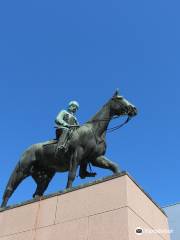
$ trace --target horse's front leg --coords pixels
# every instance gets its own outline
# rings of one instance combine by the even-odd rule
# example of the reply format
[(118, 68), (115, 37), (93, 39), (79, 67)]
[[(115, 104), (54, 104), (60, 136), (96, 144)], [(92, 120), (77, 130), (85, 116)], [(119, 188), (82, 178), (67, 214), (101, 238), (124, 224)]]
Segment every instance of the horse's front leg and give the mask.
[(119, 166), (115, 163), (110, 160), (104, 156), (100, 156), (95, 159), (96, 160), (91, 161), (92, 165), (97, 167), (111, 170), (114, 174), (116, 174), (120, 172), (121, 172)]
[(70, 165), (69, 170), (68, 179), (67, 183), (66, 188), (71, 188), (74, 180), (76, 176), (76, 173), (78, 166), (79, 163), (82, 155), (82, 152), (80, 148), (79, 150), (77, 149), (72, 155), (70, 161)]
[(94, 172), (89, 172), (87, 171), (88, 161), (84, 161), (82, 160), (80, 165), (79, 174), (80, 178), (83, 179), (87, 177), (95, 177), (96, 175), (96, 173)]

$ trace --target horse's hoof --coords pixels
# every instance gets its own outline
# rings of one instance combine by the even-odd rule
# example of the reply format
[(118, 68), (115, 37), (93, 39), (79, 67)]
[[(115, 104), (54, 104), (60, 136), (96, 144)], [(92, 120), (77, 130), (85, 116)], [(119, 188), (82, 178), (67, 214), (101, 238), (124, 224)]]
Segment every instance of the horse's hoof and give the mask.
[(81, 179), (85, 179), (87, 177), (95, 177), (97, 175), (96, 172), (90, 172), (92, 173), (86, 172), (85, 174), (81, 174), (80, 177)]
[(41, 200), (42, 196), (38, 195), (33, 195), (33, 198), (36, 200)]
[(79, 175), (81, 179), (85, 179), (86, 177), (86, 175)]
[(88, 177), (94, 177), (98, 174), (95, 172), (90, 172), (92, 173), (88, 173), (87, 176)]
[(95, 177), (97, 174), (98, 173), (95, 172), (91, 173), (91, 177)]

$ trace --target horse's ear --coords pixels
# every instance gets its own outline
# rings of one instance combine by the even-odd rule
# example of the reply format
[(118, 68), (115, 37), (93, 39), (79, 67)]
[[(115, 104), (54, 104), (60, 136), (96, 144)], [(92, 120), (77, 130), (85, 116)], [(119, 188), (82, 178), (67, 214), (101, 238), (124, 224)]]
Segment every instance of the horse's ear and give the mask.
[(113, 98), (117, 97), (118, 95), (119, 97), (119, 89), (116, 89), (115, 94), (114, 92)]

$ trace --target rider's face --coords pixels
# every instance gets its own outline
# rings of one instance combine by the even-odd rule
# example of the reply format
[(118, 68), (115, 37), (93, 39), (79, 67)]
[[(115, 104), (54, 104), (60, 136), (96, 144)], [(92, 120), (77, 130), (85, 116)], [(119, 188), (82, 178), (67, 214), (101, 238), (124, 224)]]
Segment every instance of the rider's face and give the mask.
[(74, 113), (78, 110), (78, 107), (75, 105), (73, 104), (69, 106), (69, 110)]

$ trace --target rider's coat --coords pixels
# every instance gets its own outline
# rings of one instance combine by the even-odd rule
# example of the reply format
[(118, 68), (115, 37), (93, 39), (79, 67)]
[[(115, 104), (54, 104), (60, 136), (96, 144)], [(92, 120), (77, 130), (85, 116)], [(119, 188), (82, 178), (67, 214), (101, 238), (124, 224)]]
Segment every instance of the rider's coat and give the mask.
[(63, 128), (61, 129), (68, 128), (69, 125), (78, 125), (78, 122), (76, 116), (71, 112), (67, 110), (63, 110), (61, 111), (60, 111), (55, 120), (56, 126), (58, 128)]

